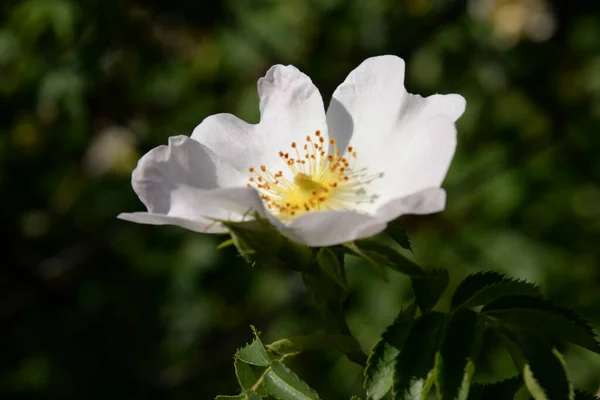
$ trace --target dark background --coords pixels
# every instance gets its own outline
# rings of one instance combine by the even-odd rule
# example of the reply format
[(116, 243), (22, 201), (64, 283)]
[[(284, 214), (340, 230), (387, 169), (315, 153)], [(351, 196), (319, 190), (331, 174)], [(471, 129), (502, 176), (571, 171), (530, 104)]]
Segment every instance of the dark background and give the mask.
[[(599, 7), (580, 1), (504, 0), (447, 1), (437, 0), (294, 0), (278, 1), (4, 0), (0, 6), (0, 227), (3, 259), (0, 274), (0, 397), (104, 399), (212, 399), (217, 393), (232, 394), (237, 390), (232, 364), (234, 350), (251, 339), (250, 323), (262, 330), (265, 341), (321, 330), (322, 324), (296, 273), (265, 266), (252, 267), (243, 263), (233, 250), (215, 251), (221, 238), (191, 233), (178, 228), (137, 225), (115, 219), (117, 213), (144, 209), (130, 187), (130, 174), (139, 156), (177, 134), (189, 134), (206, 115), (228, 111), (254, 123), (258, 118), (257, 80), (273, 63), (294, 64), (313, 78), (327, 102), (338, 83), (367, 56), (396, 53), (407, 61), (406, 87), (415, 94), (460, 93), (467, 99), (467, 113), (458, 121), (459, 147), (445, 185), (448, 192), (448, 210), (438, 215), (404, 219), (414, 244), (416, 260), (429, 267), (444, 266), (450, 269), (453, 284), (472, 271), (494, 269), (541, 284), (549, 297), (587, 315), (597, 327), (600, 320), (600, 24)], [(348, 323), (367, 351), (410, 296), (408, 280), (397, 274), (385, 285), (369, 269), (351, 261), (348, 272), (352, 289)], [(329, 400), (360, 393), (360, 369), (334, 354), (307, 354), (292, 362), (297, 372)], [(593, 391), (600, 385), (600, 356), (570, 346), (564, 351), (573, 382)], [(491, 360), (480, 362), (477, 378), (483, 380), (513, 375), (507, 355), (493, 348), (485, 349)]]

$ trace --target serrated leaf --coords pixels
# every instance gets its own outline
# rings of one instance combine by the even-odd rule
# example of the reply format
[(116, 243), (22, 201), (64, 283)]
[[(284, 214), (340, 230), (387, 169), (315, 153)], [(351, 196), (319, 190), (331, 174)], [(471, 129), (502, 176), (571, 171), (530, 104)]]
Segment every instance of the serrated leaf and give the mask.
[(595, 334), (588, 322), (573, 311), (556, 305), (546, 299), (521, 296), (503, 297), (490, 303), (481, 310), (486, 315), (500, 320), (509, 325), (515, 326), (535, 332), (541, 335), (551, 337), (555, 339), (568, 341), (600, 354), (600, 346), (597, 341)]
[(517, 375), (517, 376), (498, 382), (483, 384), (476, 384), (471, 387), (468, 400), (503, 400), (514, 399), (515, 395), (524, 384), (523, 379), (521, 375)]
[(360, 345), (354, 337), (346, 335), (339, 334), (317, 335), (319, 334), (312, 335), (298, 336), (282, 339), (267, 345), (267, 349), (282, 357), (292, 356), (305, 351), (324, 350), (336, 350), (346, 354), (362, 352)]
[(415, 320), (405, 341), (402, 350), (397, 358), (394, 373), (394, 380), (392, 388), (393, 400), (425, 400), (435, 378), (435, 362), (441, 339), (446, 315), (436, 312), (432, 312), (423, 315)]
[(449, 282), (449, 274), (447, 270), (443, 269), (437, 269), (429, 271), (428, 279), (421, 279), (413, 278), (412, 281), (413, 290), (417, 304), (423, 313), (429, 312), (437, 303), (439, 299), (447, 287)]
[(600, 400), (600, 398), (590, 393), (584, 392), (579, 390), (575, 390), (575, 395), (574, 400)]
[(503, 333), (519, 347), (522, 353), (526, 363), (523, 369), (523, 375), (524, 381), (530, 393), (535, 400), (565, 400), (574, 398), (574, 391), (566, 372), (562, 356), (557, 350), (553, 348), (539, 336), (528, 332), (511, 330)]
[(262, 382), (262, 386), (272, 396), (280, 400), (319, 400), (319, 395), (280, 361), (273, 361), (270, 367), (265, 371)]
[(250, 344), (238, 350), (236, 357), (242, 361), (249, 364), (266, 367), (270, 364), (270, 360), (265, 347), (264, 346), (259, 337), (259, 334), (253, 326), (250, 328), (252, 328), (255, 338)]
[(478, 316), (473, 310), (463, 309), (452, 314), (446, 330), (437, 365), (438, 395), (443, 400), (466, 400), (469, 392), (471, 378), (474, 372), (474, 366), (473, 361), (476, 355), (476, 350), (478, 339)]
[(460, 283), (455, 292), (452, 299), (452, 310), (460, 307), (469, 308), (487, 304), (501, 297), (508, 296), (531, 296), (536, 297), (541, 295), (540, 289), (535, 285), (524, 281), (511, 279), (506, 277), (501, 273), (489, 271), (469, 275)]
[[(380, 263), (388, 267), (411, 277), (424, 278), (428, 277), (428, 273), (415, 263), (407, 258), (397, 250), (385, 244), (369, 239), (355, 241), (356, 246), (363, 252)], [(375, 258), (374, 255), (378, 255)]]
[(384, 397), (391, 388), (393, 380), (394, 363), (402, 348), (407, 337), (413, 322), (416, 310), (416, 305), (412, 304), (408, 308), (401, 310), (391, 325), (387, 327), (379, 340), (373, 348), (368, 358), (366, 367), (364, 372), (365, 376), (364, 385), (367, 395), (369, 399), (378, 400)]
[(236, 376), (241, 387), (243, 391), (248, 391), (254, 386), (258, 379), (251, 366), (247, 363), (239, 359), (239, 357), (235, 357), (234, 362), (234, 367)]
[(402, 247), (408, 250), (412, 251), (410, 240), (405, 229), (400, 223), (396, 221), (391, 221), (393, 222), (388, 223), (385, 233), (390, 237), (398, 244)]
[(318, 253), (316, 258), (318, 264), (324, 272), (344, 290), (344, 291), (348, 291), (347, 283), (344, 275), (343, 267), (340, 263), (337, 256), (333, 251), (328, 248), (321, 248)]

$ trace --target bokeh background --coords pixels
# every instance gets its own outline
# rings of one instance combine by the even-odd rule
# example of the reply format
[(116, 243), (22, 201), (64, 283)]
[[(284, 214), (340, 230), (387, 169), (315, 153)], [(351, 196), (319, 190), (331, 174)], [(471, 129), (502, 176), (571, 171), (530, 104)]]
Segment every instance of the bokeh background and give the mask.
[[(217, 394), (234, 394), (237, 390), (232, 364), (234, 351), (251, 339), (250, 323), (258, 326), (267, 342), (289, 335), (322, 331), (322, 324), (296, 273), (267, 266), (248, 266), (230, 249), (216, 252), (220, 238), (191, 233), (178, 228), (142, 226), (115, 219), (118, 212), (143, 210), (130, 185), (130, 174), (140, 155), (177, 134), (189, 134), (206, 115), (230, 111), (251, 122), (258, 121), (257, 81), (273, 63), (294, 64), (313, 78), (326, 100), (350, 71), (369, 55), (396, 54), (407, 60), (406, 87), (415, 94), (460, 93), (467, 98), (468, 109), (458, 123), (459, 148), (445, 184), (448, 192), (448, 210), (438, 215), (403, 219), (414, 243), (414, 258), (426, 266), (450, 268), (453, 284), (470, 272), (492, 269), (539, 283), (550, 298), (579, 310), (599, 326), (600, 312), (600, 11), (597, 2), (529, 0), (280, 0), (167, 1), (115, 0), (3, 0), (0, 6), (0, 171), (2, 259), (0, 274), (0, 397), (106, 399), (211, 399)], [(357, 262), (349, 261), (350, 296), (349, 324), (367, 351), (411, 294), (408, 279), (395, 273), (388, 285)], [(336, 354), (306, 354), (292, 362), (296, 371), (327, 399), (343, 399), (360, 392), (360, 369)], [(600, 384), (600, 356), (572, 347), (564, 349), (573, 381), (582, 388), (595, 391)], [(506, 354), (491, 347), (486, 350), (490, 360), (480, 362), (478, 380), (514, 374)]]

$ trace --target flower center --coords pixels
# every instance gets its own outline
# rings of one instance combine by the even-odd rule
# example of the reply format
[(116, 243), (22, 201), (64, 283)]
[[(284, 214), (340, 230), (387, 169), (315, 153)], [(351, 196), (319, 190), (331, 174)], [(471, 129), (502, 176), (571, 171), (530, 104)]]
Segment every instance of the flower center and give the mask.
[(346, 149), (345, 155), (340, 154), (335, 139), (330, 139), (328, 152), (324, 147), (326, 141), (318, 129), (313, 136), (306, 136), (306, 141), (300, 148), (295, 141), (291, 143), (291, 153), (280, 151), (278, 155), (288, 168), (284, 171), (280, 170), (272, 172), (263, 164), (259, 168), (249, 167), (251, 176), (248, 180), (248, 186), (257, 188), (268, 209), (282, 220), (286, 222), (308, 212), (342, 210), (356, 210), (356, 206), (361, 203), (372, 202), (376, 199), (377, 195), (368, 195), (365, 186), (380, 175), (369, 174), (363, 169), (356, 169), (357, 152), (350, 145)]

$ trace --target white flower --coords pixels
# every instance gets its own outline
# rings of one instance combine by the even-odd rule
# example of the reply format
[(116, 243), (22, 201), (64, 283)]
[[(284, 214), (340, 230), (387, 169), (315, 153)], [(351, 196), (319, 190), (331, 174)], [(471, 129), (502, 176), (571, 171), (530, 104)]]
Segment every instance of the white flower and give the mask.
[(170, 137), (168, 146), (159, 146), (142, 157), (132, 175), (132, 186), (149, 212), (124, 213), (118, 217), (133, 222), (158, 225), (169, 224), (204, 233), (219, 233), (227, 231), (217, 220), (243, 221), (253, 214), (266, 218), (289, 239), (310, 246), (328, 246), (371, 236), (384, 230), (388, 222), (404, 214), (427, 214), (442, 211), (445, 205), (445, 191), (440, 188), (454, 154), (456, 143), (455, 122), (465, 110), (465, 99), (459, 95), (433, 95), (425, 98), (408, 93), (404, 86), (404, 60), (394, 56), (381, 56), (368, 59), (358, 66), (336, 90), (326, 113), (320, 93), (309, 78), (293, 66), (274, 65), (258, 83), (261, 119), (257, 125), (249, 124), (230, 114), (219, 114), (208, 117), (197, 126), (190, 137), (182, 136)]

